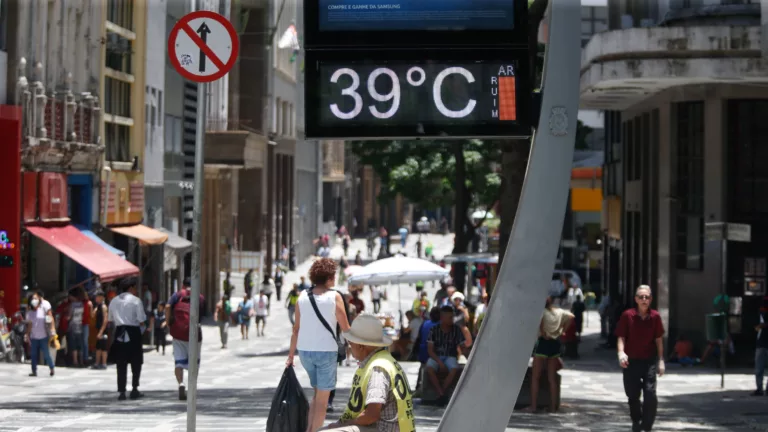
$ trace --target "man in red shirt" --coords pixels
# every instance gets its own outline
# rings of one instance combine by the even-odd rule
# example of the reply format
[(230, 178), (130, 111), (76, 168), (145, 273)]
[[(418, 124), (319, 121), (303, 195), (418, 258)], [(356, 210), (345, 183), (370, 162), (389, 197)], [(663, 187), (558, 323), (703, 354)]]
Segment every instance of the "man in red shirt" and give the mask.
[[(648, 285), (642, 285), (637, 288), (635, 298), (638, 307), (629, 309), (622, 314), (616, 329), (618, 356), (619, 363), (623, 370), (623, 381), (630, 408), (630, 414), (633, 425), (632, 432), (651, 431), (655, 419), (657, 407), (656, 384), (656, 375), (663, 376), (665, 369), (663, 349), (663, 343), (664, 327), (660, 316), (657, 311), (650, 308), (652, 298), (651, 289)], [(644, 402), (639, 401), (642, 392)]]

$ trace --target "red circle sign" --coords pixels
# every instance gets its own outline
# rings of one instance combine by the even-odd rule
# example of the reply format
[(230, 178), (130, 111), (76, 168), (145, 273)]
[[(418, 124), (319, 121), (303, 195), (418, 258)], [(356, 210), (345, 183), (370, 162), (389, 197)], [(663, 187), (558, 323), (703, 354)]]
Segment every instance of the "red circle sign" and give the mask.
[[(236, 63), (239, 50), (239, 41), (237, 33), (230, 21), (221, 15), (210, 11), (197, 11), (188, 14), (181, 18), (171, 30), (168, 41), (168, 52), (171, 63), (178, 72), (188, 80), (200, 83), (205, 83), (215, 81), (225, 76)], [(197, 19), (209, 19), (220, 25), (225, 31), (215, 25), (217, 32), (215, 39), (227, 38), (230, 56), (225, 60), (220, 58), (221, 53), (216, 53), (216, 47), (211, 47), (206, 41), (207, 36), (212, 33), (204, 21), (199, 29), (194, 29), (190, 23)], [(179, 53), (177, 49), (181, 33), (187, 36), (200, 52), (193, 54), (187, 53)], [(209, 62), (218, 70), (214, 73), (210, 74), (197, 73), (186, 66), (199, 64), (202, 62), (204, 66)]]

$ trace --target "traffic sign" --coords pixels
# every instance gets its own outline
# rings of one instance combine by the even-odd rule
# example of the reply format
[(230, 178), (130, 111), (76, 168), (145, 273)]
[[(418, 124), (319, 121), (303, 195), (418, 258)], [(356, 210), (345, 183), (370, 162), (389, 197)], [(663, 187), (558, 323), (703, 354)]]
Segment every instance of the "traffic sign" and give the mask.
[(233, 67), (237, 59), (239, 48), (239, 39), (235, 29), (228, 19), (214, 12), (208, 11), (197, 11), (188, 14), (181, 18), (171, 30), (168, 42), (168, 51), (172, 65), (184, 77), (195, 82), (202, 83), (215, 81), (226, 75)]

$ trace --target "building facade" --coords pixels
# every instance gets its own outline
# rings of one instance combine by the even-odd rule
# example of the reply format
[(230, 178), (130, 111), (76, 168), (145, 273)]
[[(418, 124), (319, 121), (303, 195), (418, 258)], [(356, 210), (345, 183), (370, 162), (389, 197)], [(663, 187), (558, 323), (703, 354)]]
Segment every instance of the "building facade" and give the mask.
[[(762, 55), (761, 24), (761, 5), (754, 2), (713, 1), (650, 1), (617, 0), (609, 2), (609, 32), (593, 36), (582, 56), (581, 107), (605, 110), (605, 142), (604, 193), (605, 277), (611, 296), (630, 306), (635, 286), (645, 283), (651, 286), (672, 341), (682, 334), (701, 344), (705, 338), (705, 314), (714, 312), (712, 299), (722, 291), (731, 296), (731, 327), (736, 345), (753, 345), (758, 306), (765, 292), (765, 244), (768, 228), (764, 189), (764, 154), (760, 141), (765, 129), (763, 118), (768, 108), (768, 64)], [(730, 243), (726, 257), (726, 282), (723, 287), (721, 243), (705, 239), (705, 225), (712, 222), (749, 223), (753, 234), (750, 243)]]

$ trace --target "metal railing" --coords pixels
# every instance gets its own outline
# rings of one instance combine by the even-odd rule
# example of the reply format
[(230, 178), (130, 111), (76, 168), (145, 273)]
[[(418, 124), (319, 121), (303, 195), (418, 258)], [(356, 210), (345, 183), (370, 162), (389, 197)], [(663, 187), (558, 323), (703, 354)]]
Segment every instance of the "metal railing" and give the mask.
[(263, 275), (264, 256), (263, 252), (235, 250), (234, 249), (230, 251), (230, 271), (236, 273), (244, 273), (251, 269), (258, 270), (259, 275)]

